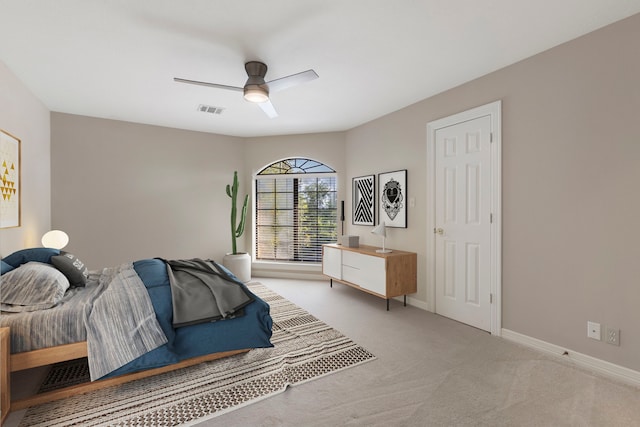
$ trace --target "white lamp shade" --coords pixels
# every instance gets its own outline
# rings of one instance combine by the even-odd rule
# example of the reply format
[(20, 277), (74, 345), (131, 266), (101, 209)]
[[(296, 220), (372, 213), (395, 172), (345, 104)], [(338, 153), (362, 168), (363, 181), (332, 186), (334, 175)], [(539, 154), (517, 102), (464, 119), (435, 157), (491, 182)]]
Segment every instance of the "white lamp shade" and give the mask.
[(372, 230), (371, 233), (372, 233), (379, 236), (386, 237), (386, 225), (384, 221), (381, 223)]
[(42, 243), (44, 247), (57, 249), (61, 249), (65, 247), (68, 243), (69, 239), (68, 235), (64, 232), (60, 230), (51, 230), (43, 235), (42, 239)]
[(382, 249), (377, 249), (376, 252), (379, 253), (389, 253), (393, 251), (385, 248), (386, 232), (386, 225), (384, 221), (383, 221), (371, 231), (373, 235), (374, 234), (380, 236), (383, 238), (383, 244)]

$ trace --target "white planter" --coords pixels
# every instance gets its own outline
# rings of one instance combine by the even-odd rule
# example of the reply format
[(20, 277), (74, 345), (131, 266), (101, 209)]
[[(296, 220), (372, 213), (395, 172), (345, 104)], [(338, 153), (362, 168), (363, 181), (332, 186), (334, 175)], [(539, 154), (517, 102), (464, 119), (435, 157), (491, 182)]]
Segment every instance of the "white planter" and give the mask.
[(223, 261), (223, 265), (228, 269), (241, 281), (245, 283), (251, 280), (251, 256), (247, 253), (231, 254), (229, 253), (224, 256)]

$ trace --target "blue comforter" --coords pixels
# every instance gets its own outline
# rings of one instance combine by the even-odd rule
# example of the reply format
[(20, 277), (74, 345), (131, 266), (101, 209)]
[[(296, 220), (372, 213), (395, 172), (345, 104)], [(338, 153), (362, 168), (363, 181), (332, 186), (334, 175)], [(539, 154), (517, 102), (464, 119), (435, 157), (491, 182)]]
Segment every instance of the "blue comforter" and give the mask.
[(165, 263), (158, 259), (147, 259), (134, 262), (134, 268), (146, 286), (158, 320), (168, 340), (167, 343), (145, 354), (103, 377), (105, 378), (143, 370), (165, 366), (187, 359), (217, 352), (254, 348), (271, 347), (272, 320), (269, 313), (269, 305), (258, 297), (244, 308), (244, 316), (231, 319), (182, 327), (176, 329), (172, 328), (172, 304), (171, 292)]

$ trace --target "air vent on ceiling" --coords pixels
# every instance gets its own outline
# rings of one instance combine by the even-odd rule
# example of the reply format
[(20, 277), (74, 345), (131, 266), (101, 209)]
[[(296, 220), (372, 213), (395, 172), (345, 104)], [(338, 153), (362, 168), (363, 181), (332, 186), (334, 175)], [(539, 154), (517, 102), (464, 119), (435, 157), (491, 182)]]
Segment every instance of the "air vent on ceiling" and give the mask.
[(198, 111), (206, 113), (214, 114), (218, 115), (222, 113), (224, 110), (224, 108), (200, 104), (198, 107)]

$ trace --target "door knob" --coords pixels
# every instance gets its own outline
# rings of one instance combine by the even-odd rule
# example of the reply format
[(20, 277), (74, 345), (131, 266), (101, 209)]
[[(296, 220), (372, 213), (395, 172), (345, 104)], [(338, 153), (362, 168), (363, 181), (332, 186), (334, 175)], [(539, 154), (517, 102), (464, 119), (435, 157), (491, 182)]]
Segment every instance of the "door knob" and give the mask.
[(437, 234), (442, 235), (444, 234), (444, 230), (442, 228), (438, 228), (435, 230)]

